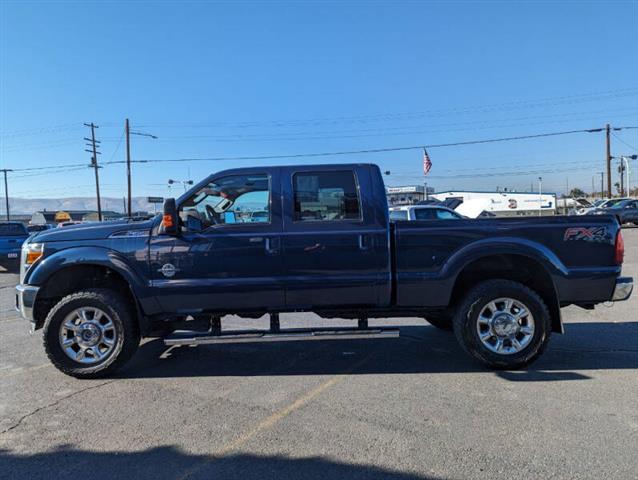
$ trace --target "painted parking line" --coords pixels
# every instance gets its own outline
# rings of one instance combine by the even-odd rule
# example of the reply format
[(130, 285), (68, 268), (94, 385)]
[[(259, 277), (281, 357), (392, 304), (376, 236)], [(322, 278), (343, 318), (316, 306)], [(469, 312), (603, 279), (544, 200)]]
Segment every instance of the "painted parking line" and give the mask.
[(192, 467), (176, 478), (180, 480), (185, 480), (204, 468), (210, 463), (231, 452), (241, 447), (262, 432), (270, 429), (294, 412), (313, 400), (325, 391), (330, 388), (346, 379), (352, 372), (356, 370), (369, 360), (372, 355), (372, 353), (354, 364), (343, 373), (334, 376), (318, 386), (301, 396), (285, 407), (275, 412), (258, 423), (254, 428), (237, 438), (224, 445), (214, 453), (212, 457)]

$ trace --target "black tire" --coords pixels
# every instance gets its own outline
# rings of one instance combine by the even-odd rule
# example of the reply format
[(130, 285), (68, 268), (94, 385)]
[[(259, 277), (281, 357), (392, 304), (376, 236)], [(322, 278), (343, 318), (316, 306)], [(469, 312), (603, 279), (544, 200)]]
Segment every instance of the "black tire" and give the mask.
[[(55, 367), (67, 375), (83, 379), (104, 377), (112, 373), (128, 361), (136, 351), (140, 341), (139, 326), (133, 309), (121, 294), (107, 289), (90, 289), (71, 294), (65, 297), (56, 304), (48, 314), (44, 324), (43, 341), (46, 354)], [(107, 314), (113, 323), (116, 334), (113, 348), (105, 358), (96, 363), (86, 364), (71, 359), (64, 351), (60, 343), (60, 329), (65, 317), (76, 309), (83, 307), (97, 307)]]
[[(529, 365), (541, 355), (547, 346), (550, 338), (551, 330), (551, 320), (548, 308), (540, 296), (534, 291), (520, 283), (508, 280), (497, 279), (485, 281), (472, 288), (461, 302), (454, 318), (454, 331), (457, 339), (465, 351), (485, 365), (493, 369), (517, 369)], [(478, 317), (482, 309), (491, 301), (503, 297), (511, 298), (520, 302), (530, 311), (534, 319), (534, 331), (528, 344), (521, 350), (515, 353), (505, 354), (496, 353), (487, 348), (480, 339), (477, 327)]]
[(449, 332), (453, 332), (453, 314), (446, 312), (437, 312), (435, 313), (428, 313), (425, 317), (426, 321), (438, 329)]

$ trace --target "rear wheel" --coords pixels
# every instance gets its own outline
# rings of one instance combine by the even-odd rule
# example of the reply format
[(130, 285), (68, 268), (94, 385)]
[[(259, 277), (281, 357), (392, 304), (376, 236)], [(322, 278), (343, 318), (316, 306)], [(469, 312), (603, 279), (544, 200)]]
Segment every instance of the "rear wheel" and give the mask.
[(45, 322), (43, 340), (47, 355), (56, 368), (68, 375), (78, 378), (95, 378), (105, 376), (113, 372), (131, 358), (139, 345), (140, 337), (139, 329), (132, 308), (121, 295), (114, 291), (103, 289), (91, 289), (68, 295), (58, 302), (49, 313)]
[(517, 282), (506, 280), (489, 280), (479, 284), (469, 291), (459, 307), (454, 319), (454, 329), (456, 337), (463, 348), (475, 358), (487, 366), (497, 369), (516, 369), (530, 364), (542, 354), (549, 341), (551, 329), (550, 314), (544, 302), (536, 292)]

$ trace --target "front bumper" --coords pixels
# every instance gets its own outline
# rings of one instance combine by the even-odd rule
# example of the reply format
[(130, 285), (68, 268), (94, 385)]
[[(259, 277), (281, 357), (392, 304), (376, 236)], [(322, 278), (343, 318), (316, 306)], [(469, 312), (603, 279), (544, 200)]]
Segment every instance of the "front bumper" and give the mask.
[(616, 279), (616, 282), (614, 290), (611, 301), (622, 301), (626, 300), (631, 296), (633, 289), (633, 277), (620, 277)]
[(33, 323), (34, 322), (33, 311), (39, 287), (27, 285), (16, 285), (16, 310), (20, 312), (21, 316), (25, 319)]

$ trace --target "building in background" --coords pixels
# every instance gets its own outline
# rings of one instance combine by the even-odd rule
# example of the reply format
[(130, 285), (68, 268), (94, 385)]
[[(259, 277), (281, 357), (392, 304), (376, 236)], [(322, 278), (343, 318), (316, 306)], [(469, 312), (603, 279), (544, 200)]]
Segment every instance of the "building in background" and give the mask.
[[(33, 213), (29, 223), (33, 225), (39, 225), (46, 224), (55, 225), (59, 223), (73, 221), (79, 222), (98, 221), (98, 215), (97, 211), (87, 210), (44, 210)], [(126, 214), (113, 211), (102, 211), (102, 217), (104, 221), (114, 220), (126, 218)], [(140, 218), (149, 216), (147, 212), (134, 212), (133, 217)]]
[[(425, 200), (425, 189), (424, 185), (414, 185), (410, 186), (404, 186), (386, 187), (386, 192), (389, 206), (413, 205)], [(428, 187), (428, 195), (431, 195), (434, 191), (433, 187)]]

